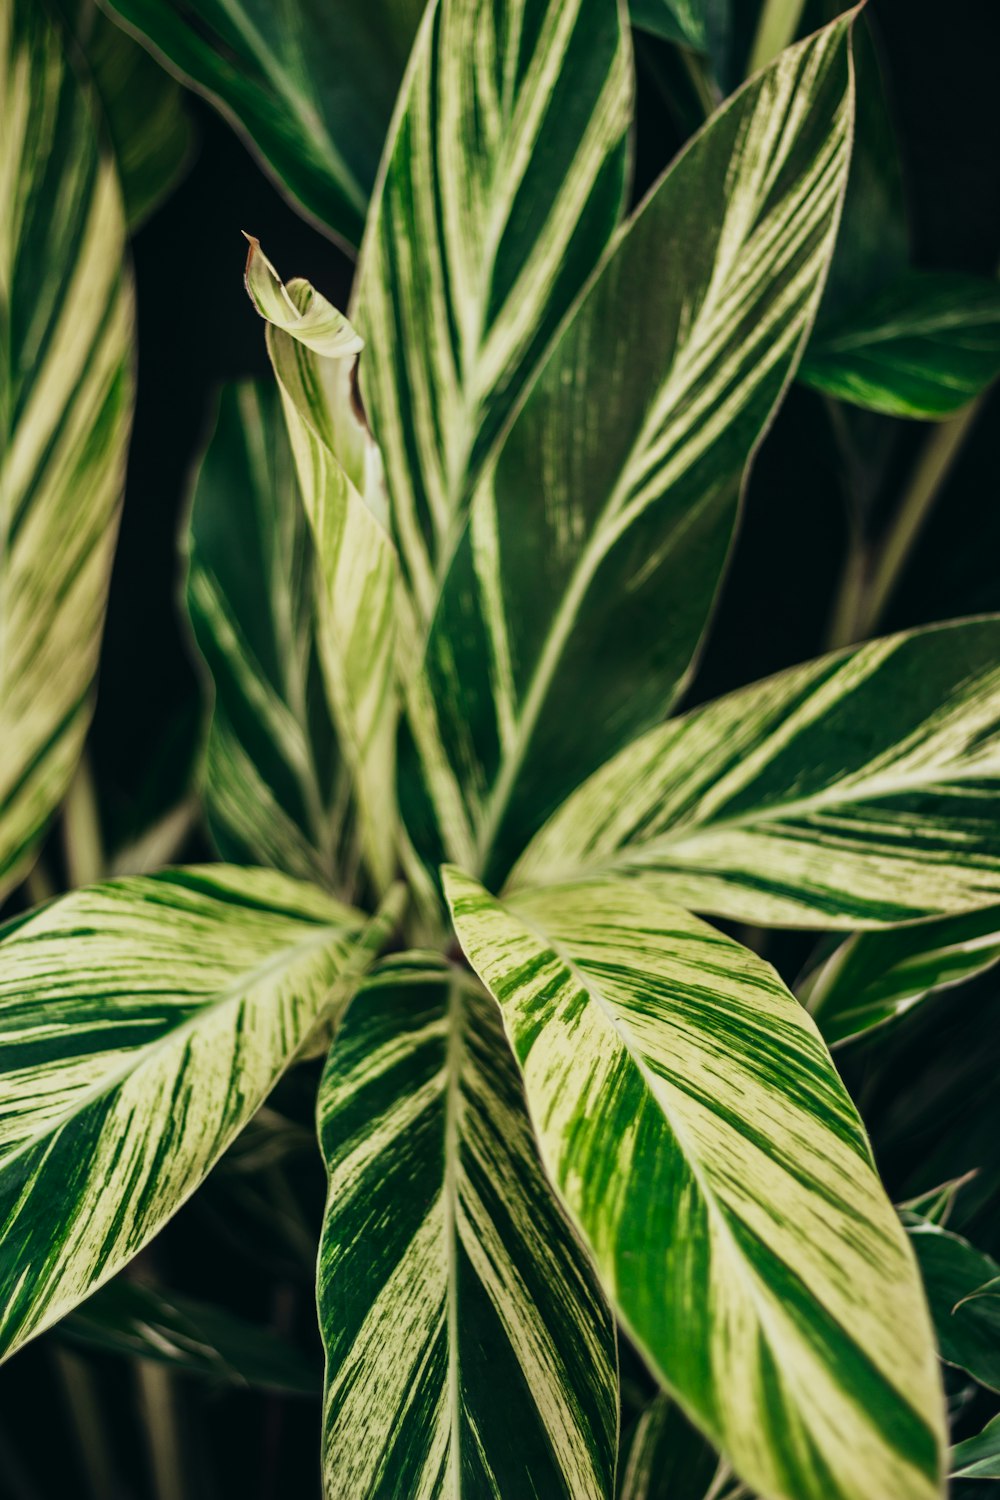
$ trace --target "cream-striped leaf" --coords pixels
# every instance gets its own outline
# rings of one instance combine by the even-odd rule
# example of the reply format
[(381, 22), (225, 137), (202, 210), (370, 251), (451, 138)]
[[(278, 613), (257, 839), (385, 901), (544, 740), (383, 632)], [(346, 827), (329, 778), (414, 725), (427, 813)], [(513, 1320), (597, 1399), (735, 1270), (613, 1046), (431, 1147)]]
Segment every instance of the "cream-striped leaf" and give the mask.
[[(665, 176), (617, 242), (564, 330), (475, 495), (469, 522), (445, 583), (427, 652), (427, 671), (436, 710), (436, 738), (419, 733), (427, 795), (438, 804), (446, 855), (498, 880), (560, 799), (637, 733), (660, 721), (686, 681), (719, 584), (748, 462), (790, 377), (816, 309), (833, 244), (849, 159), (853, 99), (848, 17), (787, 52), (724, 106)], [(466, 829), (453, 816), (452, 783), (459, 788)]]
[(338, 1034), (323, 1077), (319, 1105), (320, 1137), (329, 1172), (329, 1197), (319, 1262), (319, 1309), (328, 1362), (324, 1415), (324, 1479), (328, 1500), (433, 1500), (446, 1496), (472, 1500), (537, 1496), (550, 1500), (611, 1500), (618, 1424), (614, 1326), (584, 1251), (554, 1198), (539, 1161), (520, 1082), (494, 1003), (468, 973), (432, 956), (408, 955), (386, 961), (356, 997)]
[(355, 369), (361, 342), (345, 318), (305, 281), (295, 278), (286, 288), (251, 237), (246, 276), (248, 290), (260, 314), (268, 320), (267, 346), (278, 382), (301, 493), (316, 548), (315, 601), (319, 658), (340, 751), (351, 778), (360, 850), (376, 890), (385, 891), (394, 871), (397, 840), (394, 781), (396, 717), (395, 676), (397, 558), (386, 527), (386, 505), (382, 462), (356, 398)]
[(67, 789), (86, 733), (123, 483), (132, 401), (131, 354), (133, 315), (121, 193), (114, 164), (100, 146), (90, 98), (67, 65), (65, 37), (47, 22), (45, 7), (34, 0), (8, 0), (0, 10), (0, 435), (0, 744), (0, 898), (14, 885), (29, 863), (49, 817)]
[(633, 881), (611, 877), (520, 896), (504, 907), (467, 876), (449, 870), (445, 885), (464, 950), (498, 1001), (525, 1080), (527, 1101), (547, 1169), (595, 1256), (604, 1285), (626, 1326), (670, 1392), (752, 1489), (771, 1500), (928, 1500), (939, 1495), (943, 1420), (932, 1332), (911, 1249), (878, 1179), (863, 1127), (813, 1023), (767, 964), (693, 916), (662, 903)]
[(246, 1124), (317, 1023), (335, 1008), (382, 930), (313, 887), (267, 871), (216, 865), (121, 880), (77, 891), (0, 928), (0, 1356), (5, 1356), (62, 1316), (135, 1255), (196, 1188), (235, 1134)]
[(686, 907), (759, 923), (819, 927), (877, 927), (988, 906), (1000, 898), (1000, 619), (985, 617), (887, 637), (804, 665), (730, 695), (651, 731), (609, 762), (566, 802), (528, 848), (510, 883), (548, 884), (599, 868), (637, 874)]
[(396, 94), (424, 0), (341, 0), (333, 7), (325, 0), (282, 0), (279, 5), (253, 0), (197, 0), (196, 6), (171, 0), (112, 0), (111, 7), (134, 34), (237, 124), (262, 157), (281, 190), (311, 216), (350, 244), (357, 244)]
[(214, 702), (205, 752), (204, 787), (206, 808), (215, 839), (224, 857), (272, 867), (343, 893), (351, 888), (357, 865), (348, 771), (339, 755), (319, 667), (313, 541), (301, 498), (277, 390), (273, 384), (230, 386), (222, 394), (217, 425), (197, 476), (190, 525), (187, 603), (198, 643), (210, 675)]
[(843, 1042), (903, 1015), (928, 996), (969, 979), (1000, 963), (1000, 909), (994, 907), (899, 928), (857, 933), (823, 955), (796, 991), (815, 1019), (828, 1043)]
[(598, 260), (621, 211), (631, 96), (627, 41), (614, 0), (432, 0), (419, 31), (366, 229), (352, 318), (368, 344), (360, 383), (386, 467), (395, 535), (419, 619), (429, 621), (476, 474), (564, 313)]

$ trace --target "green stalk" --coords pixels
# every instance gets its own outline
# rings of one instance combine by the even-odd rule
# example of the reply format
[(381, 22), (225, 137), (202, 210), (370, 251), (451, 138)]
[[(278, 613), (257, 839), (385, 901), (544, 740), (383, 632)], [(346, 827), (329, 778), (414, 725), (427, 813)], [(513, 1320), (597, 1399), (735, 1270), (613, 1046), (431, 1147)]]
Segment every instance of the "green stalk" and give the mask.
[(55, 1365), (63, 1390), (79, 1452), (86, 1488), (93, 1500), (106, 1500), (115, 1493), (114, 1472), (102, 1413), (94, 1384), (86, 1361), (67, 1349), (57, 1346), (53, 1352)]
[(765, 66), (795, 39), (805, 5), (805, 0), (765, 0), (751, 52), (747, 71), (749, 77)]
[(182, 1459), (171, 1374), (167, 1368), (153, 1360), (136, 1359), (134, 1367), (143, 1413), (152, 1483), (152, 1493), (156, 1500), (185, 1500)]
[(103, 845), (94, 781), (86, 756), (81, 759), (64, 805), (62, 833), (69, 886), (75, 888), (95, 883), (103, 877), (105, 863)]

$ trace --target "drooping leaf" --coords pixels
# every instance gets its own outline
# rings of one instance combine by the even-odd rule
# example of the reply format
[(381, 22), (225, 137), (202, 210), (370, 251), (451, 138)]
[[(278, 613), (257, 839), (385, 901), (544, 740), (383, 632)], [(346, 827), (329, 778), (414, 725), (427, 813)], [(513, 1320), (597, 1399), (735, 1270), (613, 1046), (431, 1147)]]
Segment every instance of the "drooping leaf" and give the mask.
[(56, 5), (85, 57), (98, 93), (121, 180), (129, 231), (134, 232), (171, 192), (186, 169), (193, 147), (193, 133), (180, 85), (98, 7), (95, 0), (56, 0)]
[(123, 481), (132, 403), (131, 354), (133, 315), (130, 273), (125, 258), (125, 223), (115, 166), (98, 142), (98, 128), (87, 93), (67, 64), (65, 40), (36, 0), (10, 0), (0, 16), (0, 176), (4, 224), (0, 240), (0, 690), (0, 898), (16, 883), (30, 862), (47, 821), (67, 789), (86, 733)]
[[(725, 106), (668, 172), (613, 248), (554, 348), (495, 460), (482, 478), (435, 617), (425, 662), (436, 716), (436, 736), (417, 729), (423, 784), (447, 839), (442, 851), (497, 879), (565, 794), (638, 732), (661, 720), (685, 682), (716, 593), (730, 541), (746, 466), (790, 377), (814, 313), (833, 241), (848, 159), (852, 103), (848, 22), (841, 22), (787, 53)], [(411, 824), (429, 822), (415, 793)], [(465, 823), (454, 836), (456, 787)]]
[(267, 1328), (260, 1327), (218, 1306), (136, 1281), (117, 1278), (99, 1290), (58, 1325), (59, 1337), (95, 1350), (164, 1363), (174, 1371), (195, 1375), (216, 1384), (243, 1386), (290, 1395), (319, 1395), (320, 1371), (291, 1344)]
[(951, 1477), (961, 1479), (1000, 1479), (1000, 1414), (991, 1420), (981, 1433), (956, 1445), (951, 1451)]
[(360, 376), (365, 402), (386, 467), (394, 533), (419, 620), (429, 621), (476, 476), (560, 320), (596, 263), (621, 213), (631, 95), (628, 49), (615, 5), (601, 0), (442, 0), (430, 6), (418, 38), (365, 234), (352, 317), (367, 345)]
[(566, 802), (532, 843), (514, 873), (512, 883), (548, 884), (592, 869), (617, 869), (655, 881), (672, 899), (699, 910), (765, 924), (820, 927), (876, 927), (987, 906), (1000, 897), (1000, 830), (997, 779), (1000, 774), (1000, 617), (985, 617), (887, 637), (801, 666), (729, 695), (651, 731), (608, 763)]
[(1000, 1277), (1000, 1265), (956, 1234), (933, 1224), (917, 1221), (909, 1229), (930, 1305), (942, 1359), (964, 1370), (982, 1385), (1000, 1392), (1000, 1298), (996, 1295), (977, 1295), (995, 1278)]
[(659, 1395), (641, 1414), (633, 1430), (623, 1457), (617, 1494), (619, 1500), (705, 1500), (720, 1466), (717, 1455), (687, 1420), (675, 1402), (665, 1395)]
[(359, 243), (368, 200), (404, 67), (423, 7), (423, 0), (341, 0), (334, 9), (322, 0), (289, 0), (278, 6), (259, 0), (113, 0), (112, 8), (132, 32), (239, 127), (283, 191), (309, 215), (351, 245)]
[(878, 1181), (864, 1129), (812, 1022), (768, 965), (696, 918), (656, 900), (636, 882), (611, 878), (519, 895), (504, 907), (468, 877), (449, 870), (444, 878), (458, 934), (469, 959), (497, 998), (525, 1080), (526, 1097), (546, 1168), (591, 1247), (605, 1287), (625, 1325), (668, 1390), (754, 1491), (783, 1500), (907, 1500), (938, 1495), (943, 1422), (930, 1324), (908, 1240)]
[(984, 278), (950, 274), (910, 272), (812, 341), (799, 376), (807, 385), (844, 401), (899, 417), (937, 419), (949, 416), (980, 394), (1000, 374), (1000, 283)]
[(312, 538), (299, 491), (277, 391), (248, 384), (228, 387), (222, 395), (217, 425), (198, 474), (191, 517), (187, 601), (198, 644), (212, 679), (214, 702), (205, 758), (205, 798), (213, 833), (224, 857), (267, 865), (336, 890), (348, 888), (356, 859), (350, 835), (350, 789), (328, 712), (319, 666)]
[(319, 1308), (328, 1361), (324, 1419), (324, 1477), (329, 1500), (347, 1496), (545, 1496), (547, 1500), (610, 1500), (617, 1433), (617, 1386), (613, 1324), (584, 1252), (554, 1199), (537, 1156), (519, 1077), (494, 1004), (469, 975), (430, 955), (389, 959), (356, 998), (337, 1036), (322, 1082), (319, 1105), (320, 1137), (331, 1181), (319, 1263)]
[(341, 755), (349, 773), (361, 852), (377, 891), (385, 891), (394, 873), (397, 839), (394, 780), (396, 716), (395, 677), (397, 558), (386, 528), (386, 504), (381, 459), (355, 398), (355, 367), (361, 342), (345, 318), (304, 280), (292, 280), (286, 288), (252, 237), (246, 275), (248, 290), (260, 314), (268, 320), (267, 347), (278, 382), (302, 498), (315, 545), (315, 602), (319, 661)]
[(807, 1005), (830, 1045), (860, 1035), (908, 1012), (913, 1006), (936, 991), (958, 984), (1000, 963), (1000, 909), (988, 908), (954, 917), (888, 930), (855, 934), (826, 955), (798, 989), (800, 999)]
[(263, 870), (207, 865), (118, 881), (77, 891), (0, 928), (0, 1069), (4, 1104), (0, 1129), (0, 1354), (5, 1356), (61, 1317), (137, 1253), (191, 1193), (260, 1104), (317, 1022), (336, 1005), (382, 930), (312, 887)]

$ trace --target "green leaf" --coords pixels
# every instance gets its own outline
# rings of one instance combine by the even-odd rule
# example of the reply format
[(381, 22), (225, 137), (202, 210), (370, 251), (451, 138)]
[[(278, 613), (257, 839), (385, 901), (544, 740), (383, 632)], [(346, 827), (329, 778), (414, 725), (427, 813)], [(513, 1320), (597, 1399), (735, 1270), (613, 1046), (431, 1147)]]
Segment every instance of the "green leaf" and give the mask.
[(981, 393), (1000, 374), (1000, 284), (993, 280), (952, 274), (911, 272), (853, 312), (811, 343), (799, 375), (805, 384), (844, 401), (895, 416), (931, 419), (948, 417)]
[(312, 537), (298, 487), (276, 387), (228, 386), (222, 394), (217, 425), (199, 470), (191, 513), (187, 602), (197, 641), (214, 687), (214, 702), (205, 755), (205, 800), (212, 831), (225, 858), (270, 866), (336, 890), (348, 890), (357, 860), (350, 811), (350, 777), (338, 754), (319, 667)]
[(706, 1500), (719, 1467), (717, 1455), (685, 1418), (679, 1407), (668, 1396), (660, 1395), (642, 1412), (633, 1430), (623, 1461), (617, 1494), (619, 1500)]
[(357, 997), (340, 1029), (322, 1081), (319, 1105), (320, 1137), (331, 1180), (319, 1262), (319, 1315), (328, 1358), (324, 1419), (324, 1476), (329, 1498), (452, 1495), (608, 1500), (612, 1493), (617, 1435), (617, 1380), (613, 1323), (583, 1250), (558, 1206), (539, 1161), (517, 1072), (494, 1004), (469, 975), (432, 956), (409, 955), (387, 961)]
[(365, 234), (352, 317), (369, 346), (360, 371), (364, 399), (386, 466), (394, 533), (419, 622), (429, 622), (475, 479), (555, 330), (600, 256), (622, 208), (631, 95), (628, 48), (616, 6), (603, 0), (442, 0), (430, 5), (415, 47)]
[(709, 52), (714, 34), (722, 31), (728, 18), (729, 0), (631, 0), (629, 11), (632, 24), (660, 37), (700, 52)]
[(817, 927), (877, 927), (986, 906), (1000, 897), (1000, 825), (996, 803), (1000, 762), (1000, 617), (985, 617), (882, 638), (801, 666), (729, 695), (651, 731), (603, 767), (565, 803), (533, 842), (514, 872), (511, 884), (547, 884), (598, 868), (622, 870), (656, 884), (670, 899), (699, 910), (763, 924)]
[(813, 1024), (768, 965), (696, 918), (656, 900), (636, 882), (611, 878), (522, 895), (506, 907), (454, 869), (444, 874), (457, 932), (470, 961), (498, 1000), (521, 1070), (544, 1164), (596, 1259), (605, 1288), (628, 1331), (670, 1393), (752, 1489), (776, 1500), (912, 1500), (939, 1495), (942, 1410), (931, 1330), (911, 1249), (877, 1177), (865, 1131)]
[(113, 162), (100, 148), (90, 98), (65, 63), (65, 38), (45, 20), (45, 8), (34, 0), (15, 0), (5, 7), (0, 44), (0, 162), (4, 183), (3, 233), (0, 257), (0, 617), (0, 899), (28, 868), (47, 822), (68, 787), (86, 733), (121, 498), (131, 412), (133, 303), (120, 190)]
[[(787, 383), (817, 302), (834, 233), (849, 151), (851, 108), (848, 26), (845, 22), (792, 51), (723, 108), (668, 173), (615, 245), (559, 340), (475, 497), (470, 521), (447, 578), (428, 647), (426, 667), (435, 707), (436, 738), (418, 732), (423, 765), (411, 765), (437, 806), (445, 853), (497, 879), (562, 797), (635, 734), (660, 720), (685, 683), (717, 589), (731, 537), (746, 465)], [(449, 781), (458, 787), (465, 824), (455, 837)], [(428, 821), (418, 805), (410, 826)]]
[(797, 992), (817, 1021), (821, 1031), (830, 1045), (861, 1035), (902, 1015), (931, 994), (970, 979), (1000, 962), (1000, 908), (988, 909), (896, 929), (855, 934), (823, 958)]
[(209, 865), (117, 881), (77, 891), (0, 928), (0, 1068), (4, 1106), (0, 1132), (0, 1351), (5, 1356), (61, 1317), (136, 1254), (191, 1194), (231, 1140), (249, 1120), (317, 1023), (337, 1005), (383, 931), (314, 888), (266, 871)]
[(99, 1290), (58, 1325), (58, 1335), (67, 1341), (100, 1351), (167, 1364), (174, 1371), (199, 1376), (214, 1383), (248, 1387), (291, 1395), (319, 1395), (320, 1372), (292, 1345), (268, 1329), (253, 1324), (221, 1307), (141, 1283), (117, 1278)]
[(345, 318), (304, 280), (294, 279), (286, 288), (251, 236), (246, 286), (260, 314), (268, 320), (267, 346), (279, 387), (302, 497), (316, 547), (315, 600), (319, 660), (340, 751), (350, 775), (361, 852), (377, 891), (386, 891), (396, 864), (395, 772), (396, 688), (395, 678), (397, 558), (386, 528), (386, 503), (381, 459), (356, 400), (355, 369), (361, 342)]
[(198, 0), (197, 5), (175, 0), (113, 0), (113, 9), (133, 34), (236, 124), (260, 156), (280, 189), (309, 216), (350, 244), (359, 243), (369, 197), (404, 66), (423, 7), (422, 0), (341, 0), (334, 10), (323, 0), (287, 0), (278, 7), (255, 0)]
[(133, 233), (171, 192), (185, 172), (193, 149), (193, 133), (180, 85), (138, 45), (99, 10), (94, 0), (56, 0), (56, 6), (85, 56), (99, 96), (120, 174), (129, 229)]
[(1000, 1479), (1000, 1414), (991, 1420), (981, 1433), (956, 1445), (951, 1451), (951, 1477), (962, 1479)]
[(935, 1225), (918, 1221), (909, 1230), (923, 1279), (943, 1360), (964, 1370), (982, 1385), (1000, 1392), (1000, 1297), (982, 1294), (988, 1283), (1000, 1276), (1000, 1265), (956, 1234)]

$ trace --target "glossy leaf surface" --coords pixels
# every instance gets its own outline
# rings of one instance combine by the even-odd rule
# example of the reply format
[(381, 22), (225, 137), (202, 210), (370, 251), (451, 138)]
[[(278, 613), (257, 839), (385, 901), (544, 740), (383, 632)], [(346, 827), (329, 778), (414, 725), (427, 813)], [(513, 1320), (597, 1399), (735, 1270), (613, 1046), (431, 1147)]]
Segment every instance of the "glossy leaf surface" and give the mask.
[(350, 244), (358, 244), (393, 104), (422, 7), (422, 0), (344, 0), (333, 9), (321, 0), (290, 0), (277, 7), (268, 0), (198, 0), (197, 5), (166, 0), (113, 0), (116, 13), (140, 39), (235, 122), (260, 154), (279, 186), (313, 218)]
[(605, 1500), (612, 1492), (617, 1431), (617, 1383), (613, 1324), (584, 1252), (552, 1194), (537, 1155), (520, 1082), (494, 1003), (468, 974), (428, 955), (388, 960), (356, 998), (337, 1036), (323, 1079), (319, 1104), (320, 1137), (331, 1181), (319, 1263), (319, 1307), (328, 1360), (324, 1421), (324, 1473), (328, 1497), (545, 1495), (546, 1500)]
[(1000, 894), (1000, 825), (997, 800), (1000, 771), (1000, 618), (986, 617), (883, 638), (818, 660), (729, 695), (649, 732), (608, 763), (567, 801), (534, 841), (514, 873), (514, 883), (549, 883), (594, 868), (611, 868), (641, 876), (686, 906), (752, 922), (817, 927), (876, 927), (992, 905)]
[(468, 877), (449, 871), (446, 887), (460, 939), (471, 961), (502, 1007), (546, 1167), (592, 1250), (604, 1285), (628, 1331), (678, 1402), (754, 1491), (785, 1500), (859, 1500), (938, 1496), (943, 1430), (933, 1337), (911, 1249), (877, 1177), (862, 1124), (813, 1024), (768, 965), (696, 918), (652, 898), (637, 883), (611, 878), (526, 894), (504, 907)]
[(365, 919), (316, 890), (271, 872), (214, 865), (116, 881), (72, 893), (0, 929), (0, 1061), (4, 1107), (0, 1140), (0, 1353), (5, 1356), (67, 1312), (135, 1255), (196, 1188), (230, 1141), (248, 1121), (308, 1035), (367, 959)]
[(857, 1036), (907, 1013), (912, 1007), (936, 991), (953, 986), (986, 971), (1000, 961), (1000, 910), (988, 909), (892, 930), (855, 934), (821, 961), (797, 992), (816, 1019), (825, 1038), (830, 1044)]
[(35, 0), (9, 0), (0, 15), (0, 179), (4, 215), (0, 243), (0, 739), (0, 898), (10, 890), (29, 866), (46, 823), (68, 788), (88, 724), (123, 482), (132, 406), (132, 290), (125, 250), (125, 221), (115, 164), (101, 146), (91, 98), (68, 66), (66, 40)]
[(426, 668), (435, 707), (435, 733), (417, 733), (427, 799), (435, 804), (447, 854), (497, 879), (564, 794), (637, 733), (661, 719), (686, 680), (720, 582), (747, 464), (793, 371), (817, 304), (833, 242), (848, 162), (852, 111), (848, 24), (842, 21), (788, 52), (719, 111), (658, 184), (611, 250), (558, 341), (476, 493), (469, 522), (447, 576), (428, 647)]
[(911, 1237), (928, 1295), (942, 1357), (946, 1362), (964, 1369), (980, 1383), (1000, 1392), (1000, 1297), (996, 1290), (984, 1291), (988, 1284), (1000, 1277), (1000, 1265), (958, 1235), (937, 1226), (917, 1223), (911, 1230)]

